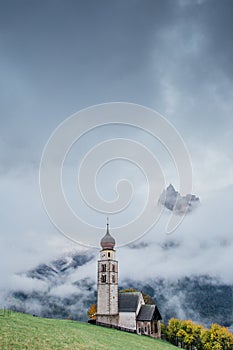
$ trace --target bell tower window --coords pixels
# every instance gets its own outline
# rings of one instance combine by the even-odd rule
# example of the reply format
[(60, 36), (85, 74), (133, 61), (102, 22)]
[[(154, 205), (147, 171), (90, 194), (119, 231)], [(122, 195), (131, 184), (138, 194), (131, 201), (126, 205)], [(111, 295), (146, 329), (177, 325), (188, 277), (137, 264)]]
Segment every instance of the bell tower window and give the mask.
[(106, 264), (102, 264), (102, 272), (106, 272)]
[(108, 258), (110, 258), (110, 252), (108, 252)]
[(106, 275), (102, 275), (101, 277), (101, 281), (102, 283), (106, 283)]

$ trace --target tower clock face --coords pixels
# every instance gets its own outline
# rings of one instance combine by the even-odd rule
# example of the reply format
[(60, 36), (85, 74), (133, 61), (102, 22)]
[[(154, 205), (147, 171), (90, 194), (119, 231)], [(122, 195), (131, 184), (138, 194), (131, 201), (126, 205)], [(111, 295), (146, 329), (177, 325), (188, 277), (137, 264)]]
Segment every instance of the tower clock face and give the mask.
[(104, 258), (106, 257), (106, 254), (104, 253), (103, 252), (101, 256), (103, 257), (101, 258)]

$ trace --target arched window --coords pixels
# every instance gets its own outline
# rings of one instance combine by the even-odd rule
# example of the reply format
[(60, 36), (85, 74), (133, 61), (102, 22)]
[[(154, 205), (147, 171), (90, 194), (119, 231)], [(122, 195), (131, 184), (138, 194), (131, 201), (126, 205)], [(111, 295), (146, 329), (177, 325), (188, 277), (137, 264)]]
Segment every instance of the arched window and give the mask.
[(113, 274), (112, 279), (112, 283), (115, 283), (115, 276)]
[(112, 271), (115, 272), (115, 265), (113, 263), (112, 267)]
[(102, 275), (101, 277), (101, 281), (102, 283), (106, 283), (106, 275)]
[(102, 272), (106, 272), (106, 264), (102, 264)]

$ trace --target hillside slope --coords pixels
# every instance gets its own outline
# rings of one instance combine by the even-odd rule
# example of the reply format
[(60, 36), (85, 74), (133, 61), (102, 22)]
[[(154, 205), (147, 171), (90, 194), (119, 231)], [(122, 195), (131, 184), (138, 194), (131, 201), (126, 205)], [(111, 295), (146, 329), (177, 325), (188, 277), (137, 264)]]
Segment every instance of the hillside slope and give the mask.
[(25, 349), (36, 350), (62, 350), (97, 349), (106, 350), (139, 349), (171, 350), (177, 348), (163, 341), (120, 331), (96, 326), (86, 323), (64, 320), (45, 319), (25, 314), (17, 313), (12, 313), (8, 316), (4, 316), (0, 310), (0, 346), (1, 350)]

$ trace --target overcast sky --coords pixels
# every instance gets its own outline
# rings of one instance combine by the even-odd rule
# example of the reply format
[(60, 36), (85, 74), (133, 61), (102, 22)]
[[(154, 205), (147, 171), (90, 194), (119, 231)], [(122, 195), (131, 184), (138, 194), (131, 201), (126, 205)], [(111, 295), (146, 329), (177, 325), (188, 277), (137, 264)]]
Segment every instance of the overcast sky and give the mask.
[[(11, 274), (33, 266), (39, 262), (60, 254), (64, 250), (78, 248), (59, 234), (50, 222), (42, 205), (39, 187), (39, 167), (42, 151), (50, 135), (63, 120), (81, 109), (104, 102), (123, 101), (141, 104), (156, 110), (170, 121), (181, 135), (190, 152), (193, 170), (193, 192), (201, 198), (201, 206), (180, 227), (176, 234), (180, 244), (170, 260), (161, 251), (151, 257), (152, 262), (160, 261), (161, 267), (169, 276), (204, 272), (214, 274), (228, 269), (232, 262), (233, 158), (233, 12), (233, 2), (229, 0), (156, 0), (91, 1), (65, 0), (32, 1), (0, 0), (0, 184), (1, 204), (0, 255), (6, 270), (1, 281), (6, 284)], [(147, 238), (153, 252), (156, 246), (166, 239), (161, 223)], [(130, 251), (132, 261), (137, 261), (138, 257), (149, 253), (141, 249)], [(209, 261), (219, 254), (219, 245), (224, 258), (210, 269)], [(185, 256), (186, 248), (193, 249), (192, 257)], [(112, 224), (117, 226), (118, 220), (116, 216), (112, 218)], [(151, 141), (145, 138), (147, 147)], [(167, 184), (174, 180), (167, 178)], [(227, 272), (226, 279), (231, 279)], [(78, 211), (83, 212), (81, 205)], [(132, 137), (130, 130), (128, 137)]]

